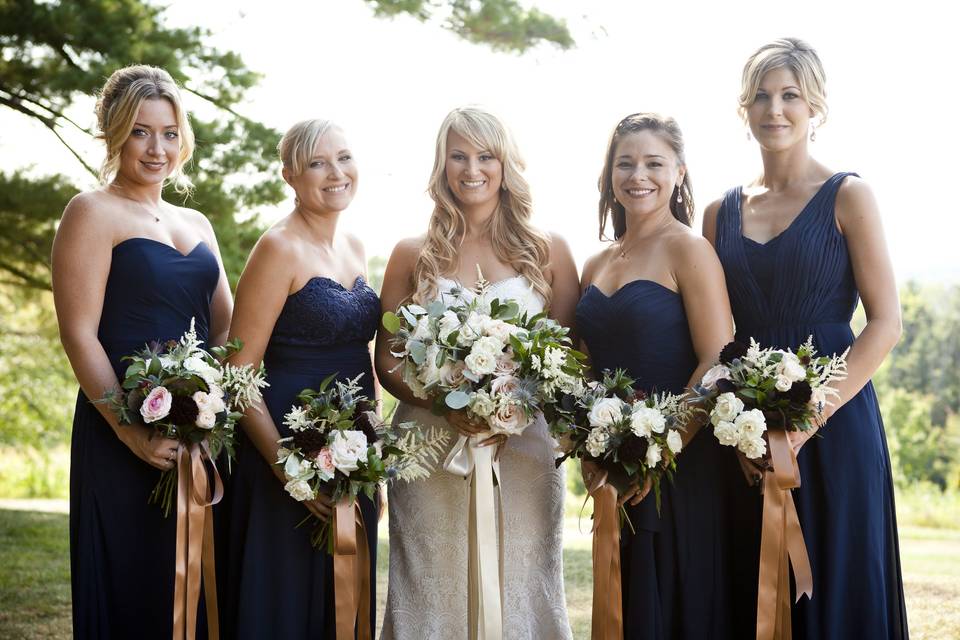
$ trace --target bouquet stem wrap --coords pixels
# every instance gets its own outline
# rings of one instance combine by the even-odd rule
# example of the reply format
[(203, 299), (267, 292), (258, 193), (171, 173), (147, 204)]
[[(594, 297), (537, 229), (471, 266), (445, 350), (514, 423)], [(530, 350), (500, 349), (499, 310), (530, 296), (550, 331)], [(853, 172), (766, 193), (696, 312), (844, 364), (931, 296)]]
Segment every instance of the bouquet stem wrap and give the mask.
[[(219, 639), (218, 609), (216, 591), (212, 506), (223, 498), (223, 485), (215, 464), (211, 458), (207, 442), (203, 440), (202, 444), (180, 445), (177, 450), (177, 471), (178, 477), (176, 559), (173, 618), (173, 640), (193, 640), (196, 632), (198, 606), (201, 583), (201, 570), (204, 587), (209, 639), (215, 640)], [(212, 497), (208, 500), (210, 489), (206, 463), (212, 467), (213, 486)]]
[(812, 598), (812, 572), (791, 490), (801, 485), (796, 456), (784, 430), (769, 430), (768, 435), (774, 471), (764, 473), (764, 491), (757, 610), (757, 640), (790, 640), (792, 636), (789, 567), (793, 566), (797, 603), (804, 594)]
[(334, 538), (334, 578), (336, 633), (337, 640), (371, 640), (370, 617), (370, 560), (363, 517), (358, 502), (352, 502), (345, 496), (337, 501), (333, 514)]
[(606, 483), (607, 476), (606, 472), (600, 472), (591, 484), (587, 491), (594, 501), (593, 546), (592, 550), (593, 568), (593, 594), (591, 640), (623, 640), (621, 572), (620, 561), (620, 531), (616, 488)]
[[(461, 436), (447, 457), (444, 466), (448, 472), (470, 479), (469, 534), (469, 567), (468, 576), (469, 596), (468, 619), (470, 640), (502, 640), (502, 626), (501, 579), (502, 573), (500, 550), (502, 546), (497, 533), (503, 531), (502, 513), (497, 506), (497, 496), (499, 492), (499, 463), (494, 460), (493, 446), (479, 446), (479, 438)], [(498, 485), (493, 485), (496, 476)]]

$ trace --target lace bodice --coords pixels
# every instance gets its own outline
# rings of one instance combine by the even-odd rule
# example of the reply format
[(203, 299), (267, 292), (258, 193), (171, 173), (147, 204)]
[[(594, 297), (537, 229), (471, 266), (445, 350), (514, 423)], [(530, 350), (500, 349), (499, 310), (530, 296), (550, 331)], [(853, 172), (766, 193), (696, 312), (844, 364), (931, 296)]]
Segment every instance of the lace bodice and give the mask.
[(357, 277), (351, 289), (347, 289), (335, 280), (322, 276), (312, 278), (299, 290), (288, 297), (277, 320), (271, 340), (271, 344), (326, 346), (355, 342), (367, 343), (373, 338), (379, 322), (380, 312), (380, 302), (378, 296), (367, 284), (362, 276)]

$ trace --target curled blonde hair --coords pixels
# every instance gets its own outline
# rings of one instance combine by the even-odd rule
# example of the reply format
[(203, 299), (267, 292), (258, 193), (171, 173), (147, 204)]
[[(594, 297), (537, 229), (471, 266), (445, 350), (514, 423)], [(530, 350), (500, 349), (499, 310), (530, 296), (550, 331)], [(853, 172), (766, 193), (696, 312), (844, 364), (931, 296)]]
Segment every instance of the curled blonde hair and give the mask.
[(447, 139), (450, 131), (456, 132), (478, 148), (489, 151), (501, 162), (503, 170), (503, 185), (498, 204), (488, 223), (493, 250), (499, 260), (512, 266), (531, 283), (535, 291), (549, 304), (552, 292), (543, 272), (549, 260), (549, 244), (547, 236), (531, 225), (532, 201), (529, 186), (522, 174), (524, 163), (509, 131), (495, 115), (479, 107), (461, 107), (450, 112), (442, 123), (437, 136), (435, 162), (428, 187), (428, 192), (435, 205), (413, 274), (415, 289), (414, 299), (422, 303), (434, 299), (437, 294), (439, 277), (454, 270), (457, 265), (457, 253), (466, 230), (466, 217), (456, 201), (446, 177)]
[(302, 174), (312, 159), (319, 140), (332, 128), (340, 128), (331, 121), (322, 119), (307, 119), (299, 122), (290, 127), (279, 142), (277, 149), (283, 166), (296, 176)]
[(179, 153), (176, 167), (167, 179), (173, 182), (178, 193), (187, 193), (193, 185), (182, 169), (192, 156), (195, 144), (194, 135), (176, 84), (170, 75), (163, 69), (145, 65), (133, 65), (116, 70), (109, 78), (99, 94), (95, 110), (99, 132), (97, 137), (104, 140), (106, 148), (106, 156), (100, 168), (99, 177), (101, 183), (106, 184), (115, 178), (120, 168), (122, 148), (132, 132), (136, 119), (143, 102), (152, 99), (166, 99), (173, 108), (178, 127)]
[(747, 118), (747, 109), (754, 103), (761, 81), (765, 74), (774, 69), (785, 68), (789, 69), (797, 79), (802, 97), (820, 119), (820, 125), (826, 122), (828, 110), (826, 99), (826, 75), (818, 55), (812, 46), (797, 38), (781, 38), (762, 46), (748, 58), (743, 70), (738, 112), (745, 122)]
[[(612, 178), (616, 148), (620, 140), (626, 136), (644, 131), (650, 131), (656, 134), (669, 145), (676, 155), (679, 166), (686, 168), (684, 139), (681, 131), (675, 119), (654, 113), (635, 113), (624, 117), (616, 126), (611, 134), (599, 183), (600, 196), (599, 205), (599, 239), (604, 241), (607, 219), (612, 221), (615, 240), (620, 239), (626, 231), (626, 218), (625, 207), (615, 199)], [(685, 171), (682, 179), (675, 187), (670, 196), (669, 205), (673, 217), (687, 226), (692, 226), (695, 210), (689, 171)], [(677, 199), (678, 195), (682, 196), (679, 203)]]

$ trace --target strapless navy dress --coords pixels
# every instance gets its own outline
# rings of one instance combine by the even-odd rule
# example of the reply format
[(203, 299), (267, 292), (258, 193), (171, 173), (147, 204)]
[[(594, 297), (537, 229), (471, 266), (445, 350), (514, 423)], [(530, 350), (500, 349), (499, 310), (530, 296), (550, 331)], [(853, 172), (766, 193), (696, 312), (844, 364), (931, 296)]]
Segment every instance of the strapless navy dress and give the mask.
[[(291, 640), (335, 637), (332, 557), (321, 549), (313, 549), (310, 543), (311, 523), (295, 528), (310, 512), (291, 497), (247, 436), (240, 434), (231, 482), (230, 509), (229, 559), (219, 576), (220, 592), (226, 594), (222, 616), (224, 638), (282, 638)], [(265, 404), (282, 437), (292, 435), (283, 422), (283, 416), (296, 402), (296, 395), (305, 388), (316, 389), (324, 378), (336, 372), (341, 380), (363, 374), (360, 382), (365, 394), (373, 400), (373, 375), (368, 345), (379, 325), (380, 305), (378, 296), (360, 276), (349, 290), (329, 278), (315, 277), (298, 291), (288, 297), (277, 320), (263, 358), (270, 387), (264, 390)], [(377, 535), (377, 510), (373, 502), (362, 496), (360, 502), (366, 527), (371, 560), (371, 629), (375, 628), (376, 594), (375, 566)]]
[[(802, 486), (793, 492), (813, 573), (813, 599), (804, 599), (792, 609), (793, 637), (798, 640), (905, 639), (908, 633), (901, 574), (891, 466), (874, 386), (870, 383), (834, 413), (818, 436), (805, 443), (798, 457)], [(726, 193), (717, 217), (716, 249), (724, 268), (739, 341), (755, 338), (763, 347), (795, 348), (811, 335), (818, 352), (825, 355), (842, 353), (855, 339), (849, 324), (859, 299), (845, 236), (836, 227), (834, 206), (838, 190), (849, 173), (839, 173), (829, 178), (786, 230), (763, 245), (742, 236), (741, 212), (742, 190), (738, 187)], [(757, 569), (759, 561), (761, 500), (756, 491), (735, 483), (740, 488), (735, 513), (740, 547), (736, 560), (744, 579), (737, 588), (738, 619), (744, 621), (745, 634), (755, 618)]]
[[(70, 478), (70, 518), (71, 576), (74, 637), (96, 639), (171, 638), (175, 571), (176, 517), (165, 518), (160, 507), (146, 502), (161, 473), (129, 451), (81, 390), (78, 396), (73, 423)], [(186, 256), (167, 244), (145, 238), (131, 238), (114, 246), (97, 335), (119, 379), (127, 368), (121, 358), (143, 348), (147, 343), (179, 338), (189, 327), (193, 317), (198, 337), (205, 342), (209, 332), (211, 300), (219, 279), (219, 264), (207, 245), (201, 242)], [(207, 637), (201, 597), (198, 637)]]
[[(699, 639), (720, 640), (732, 637), (730, 625), (730, 574), (723, 510), (725, 489), (716, 479), (727, 475), (737, 464), (730, 450), (724, 450), (707, 429), (701, 430), (680, 454), (674, 482), (663, 480), (660, 514), (652, 495), (627, 511), (635, 533), (626, 524), (621, 530), (621, 563), (623, 598), (624, 638), (643, 640)], [(588, 347), (594, 371), (625, 369), (643, 391), (682, 393), (698, 364), (681, 295), (650, 280), (633, 280), (608, 297), (593, 285), (587, 288), (576, 310), (578, 332)]]

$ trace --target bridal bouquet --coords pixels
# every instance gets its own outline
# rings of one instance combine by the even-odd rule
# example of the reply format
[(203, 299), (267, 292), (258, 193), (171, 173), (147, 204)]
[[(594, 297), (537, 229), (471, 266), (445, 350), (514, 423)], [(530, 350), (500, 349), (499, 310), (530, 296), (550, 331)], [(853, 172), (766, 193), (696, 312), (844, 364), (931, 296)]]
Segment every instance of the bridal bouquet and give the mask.
[[(334, 502), (346, 501), (351, 504), (361, 492), (373, 500), (379, 484), (389, 480), (413, 481), (429, 476), (438, 461), (448, 437), (444, 431), (433, 428), (422, 430), (413, 422), (390, 425), (383, 422), (376, 415), (373, 403), (363, 395), (357, 379), (337, 381), (335, 373), (322, 381), (317, 391), (306, 389), (298, 395), (299, 406), (295, 406), (284, 416), (284, 423), (294, 435), (280, 440), (277, 464), (281, 466), (287, 481), (285, 490), (297, 501), (314, 500), (321, 491), (330, 496)], [(324, 546), (332, 553), (333, 541), (329, 521), (317, 522), (310, 540), (314, 547)]]
[(811, 337), (794, 352), (769, 348), (763, 349), (752, 339), (749, 347), (738, 342), (731, 342), (721, 350), (720, 362), (706, 373), (696, 389), (708, 410), (714, 434), (722, 445), (736, 447), (749, 459), (763, 458), (768, 451), (764, 435), (768, 430), (791, 431), (805, 431), (812, 428), (814, 418), (837, 393), (830, 383), (846, 378), (846, 352), (839, 356), (818, 356)]
[[(268, 386), (262, 365), (256, 369), (249, 365), (237, 367), (223, 361), (243, 346), (237, 339), (221, 347), (201, 348), (192, 319), (189, 330), (179, 339), (151, 345), (123, 359), (130, 362), (121, 382), (120, 389), (107, 392), (102, 400), (118, 415), (120, 424), (144, 424), (151, 427), (164, 437), (178, 439), (186, 449), (198, 444), (207, 458), (214, 459), (225, 449), (229, 458), (233, 457), (234, 431), (236, 423), (246, 409), (261, 399), (261, 389)], [(161, 478), (149, 498), (149, 503), (159, 503), (167, 517), (172, 509), (178, 476), (176, 468), (161, 472)]]
[(398, 313), (386, 312), (383, 318), (384, 327), (392, 333), (393, 355), (401, 359), (403, 380), (416, 397), (433, 398), (436, 413), (461, 409), (488, 426), (491, 434), (520, 435), (539, 413), (565, 395), (577, 392), (582, 386), (584, 355), (571, 348), (567, 329), (542, 313), (531, 316), (521, 312), (517, 301), (488, 298), (486, 282), (481, 279), (474, 298), (467, 302), (458, 290), (451, 291), (454, 302), (448, 305), (438, 299), (425, 307), (413, 303), (400, 307)]
[(633, 482), (643, 485), (649, 476), (659, 507), (660, 481), (663, 475), (671, 476), (676, 467), (676, 456), (682, 449), (682, 432), (695, 411), (684, 403), (681, 396), (668, 393), (646, 394), (633, 388), (635, 382), (620, 369), (613, 373), (605, 371), (602, 380), (590, 384), (576, 396), (561, 404), (561, 409), (548, 416), (552, 434), (557, 438), (562, 456), (557, 461), (558, 467), (567, 457), (577, 457), (597, 464), (606, 474), (606, 480), (623, 494)]

